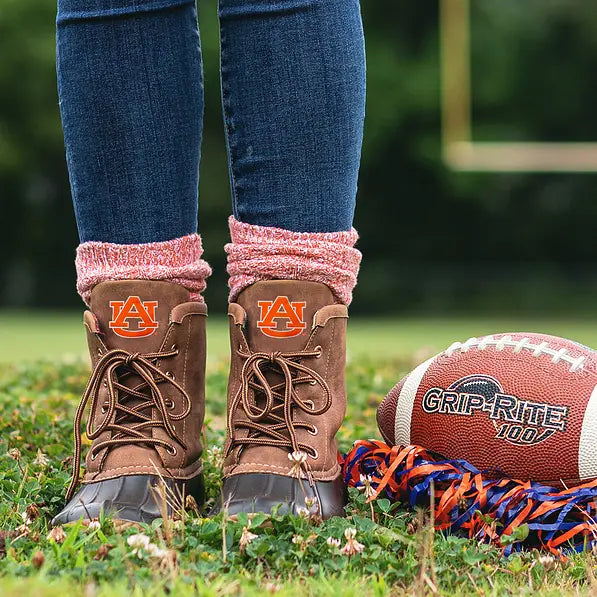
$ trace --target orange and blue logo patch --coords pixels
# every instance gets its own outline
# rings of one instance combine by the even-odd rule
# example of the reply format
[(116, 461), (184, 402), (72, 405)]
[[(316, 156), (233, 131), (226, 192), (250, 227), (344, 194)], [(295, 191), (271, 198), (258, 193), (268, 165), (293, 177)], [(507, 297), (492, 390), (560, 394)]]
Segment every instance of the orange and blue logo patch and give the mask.
[[(124, 301), (110, 301), (109, 305), (112, 310), (112, 318), (108, 325), (116, 335), (126, 338), (136, 338), (148, 336), (154, 333), (158, 326), (156, 319), (156, 310), (158, 306), (158, 301), (141, 301), (140, 297), (136, 296), (130, 296)], [(130, 324), (136, 322), (133, 326)]]
[(273, 301), (258, 301), (258, 306), (260, 310), (260, 318), (256, 326), (267, 336), (275, 338), (286, 338), (300, 335), (306, 328), (306, 324), (304, 320), (304, 309), (307, 303), (303, 301), (295, 301), (291, 302), (286, 296), (279, 296)]

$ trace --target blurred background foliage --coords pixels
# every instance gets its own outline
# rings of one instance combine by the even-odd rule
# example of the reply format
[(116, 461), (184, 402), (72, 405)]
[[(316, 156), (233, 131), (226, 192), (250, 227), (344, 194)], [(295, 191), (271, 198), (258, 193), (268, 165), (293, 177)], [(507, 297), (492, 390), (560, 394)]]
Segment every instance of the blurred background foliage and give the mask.
[[(372, 314), (591, 314), (597, 290), (595, 228), (597, 209), (596, 174), (559, 174), (459, 173), (448, 170), (441, 160), (441, 145), (438, 7), (436, 0), (362, 0), (368, 55), (368, 108), (356, 223), (364, 259), (353, 312)], [(0, 263), (0, 306), (69, 308), (81, 305), (74, 289), (74, 250), (78, 241), (70, 199), (60, 123), (54, 65), (55, 0), (0, 0), (0, 190), (3, 258)], [(475, 140), (508, 141), (597, 141), (597, 9), (585, 0), (472, 0), (473, 135)], [(225, 309), (226, 282), (223, 246), (227, 239), (226, 218), (230, 210), (227, 168), (220, 110), (216, 0), (200, 0), (199, 8), (206, 86), (206, 112), (200, 191), (200, 227), (214, 272), (206, 296), (216, 313)]]

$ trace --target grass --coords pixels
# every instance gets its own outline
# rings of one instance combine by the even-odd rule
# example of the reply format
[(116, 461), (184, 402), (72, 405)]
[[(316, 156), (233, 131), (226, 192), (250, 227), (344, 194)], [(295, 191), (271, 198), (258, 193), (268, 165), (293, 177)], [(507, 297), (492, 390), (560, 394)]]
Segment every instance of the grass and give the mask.
[[(257, 536), (241, 551), (239, 542), (248, 521), (242, 517), (238, 522), (205, 518), (203, 513), (189, 513), (183, 522), (158, 521), (142, 530), (165, 554), (152, 558), (146, 549), (134, 554), (126, 539), (140, 530), (120, 527), (105, 519), (97, 530), (79, 526), (66, 529), (67, 537), (61, 544), (48, 538), (49, 520), (61, 504), (70, 473), (72, 415), (88, 374), (86, 363), (77, 357), (59, 358), (63, 350), (77, 356), (82, 350), (78, 317), (67, 315), (53, 317), (1, 315), (0, 416), (0, 595), (8, 597), (67, 595), (110, 597), (141, 595), (320, 595), (372, 596), (413, 594), (554, 595), (597, 594), (594, 572), (597, 559), (592, 553), (570, 556), (564, 563), (531, 551), (505, 558), (498, 549), (461, 538), (432, 531), (425, 512), (415, 512), (381, 501), (375, 505), (375, 522), (362, 495), (351, 489), (346, 518), (336, 518), (319, 525), (301, 518), (274, 516), (271, 525), (261, 518), (254, 519), (250, 530)], [(351, 357), (347, 373), (349, 408), (340, 436), (341, 449), (347, 450), (354, 439), (379, 436), (375, 424), (375, 410), (384, 393), (425, 353), (474, 334), (522, 327), (514, 321), (355, 321), (352, 326), (349, 348)], [(225, 321), (216, 318), (211, 328), (212, 356), (208, 368), (206, 479), (209, 505), (216, 499), (220, 479), (219, 462), (226, 388)], [(591, 345), (597, 344), (597, 326), (579, 323), (545, 322), (541, 329), (569, 336)], [(329, 537), (343, 541), (346, 528), (356, 528), (356, 539), (364, 545), (363, 553), (348, 557), (327, 542)], [(541, 322), (527, 323), (526, 329), (537, 329)], [(11, 336), (23, 332), (25, 339)]]
[[(348, 339), (349, 357), (358, 358), (368, 357), (372, 360), (386, 360), (393, 357), (409, 358), (421, 351), (425, 353), (438, 352), (457, 340), (464, 340), (470, 337), (514, 330), (541, 332), (570, 338), (589, 346), (597, 346), (597, 320), (580, 320), (493, 318), (402, 318), (398, 319), (353, 317), (350, 321)], [(30, 361), (38, 359), (51, 359), (68, 355), (76, 358), (85, 356), (86, 350), (82, 322), (82, 314), (78, 312), (0, 311), (0, 363)], [(209, 316), (208, 325), (209, 362), (216, 363), (227, 355), (228, 349), (226, 316), (220, 314)]]

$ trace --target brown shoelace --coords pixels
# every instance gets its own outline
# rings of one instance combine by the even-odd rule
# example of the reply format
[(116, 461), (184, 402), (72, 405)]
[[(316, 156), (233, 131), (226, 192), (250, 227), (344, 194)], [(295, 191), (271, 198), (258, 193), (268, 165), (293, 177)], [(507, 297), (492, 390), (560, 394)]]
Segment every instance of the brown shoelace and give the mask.
[[(328, 385), (318, 373), (300, 362), (304, 358), (319, 358), (322, 350), (318, 347), (314, 350), (268, 353), (264, 352), (246, 353), (239, 349), (238, 353), (245, 359), (241, 373), (241, 385), (229, 408), (227, 424), (230, 440), (227, 455), (237, 446), (255, 445), (272, 446), (288, 449), (290, 451), (301, 451), (316, 457), (315, 451), (309, 445), (298, 442), (296, 435), (297, 429), (306, 429), (316, 434), (316, 428), (310, 423), (293, 419), (296, 409), (312, 415), (321, 415), (331, 407), (331, 395)], [(317, 410), (311, 400), (304, 401), (298, 396), (295, 385), (304, 384), (319, 385), (324, 395), (323, 405)], [(266, 369), (282, 375), (284, 380), (271, 386), (265, 374)], [(233, 421), (234, 414), (240, 404), (248, 420)], [(250, 430), (246, 437), (237, 437), (236, 430), (241, 428)], [(256, 399), (258, 395), (262, 396), (263, 406), (259, 406)]]
[[(81, 440), (81, 422), (87, 404), (91, 399), (91, 409), (86, 428), (86, 436), (93, 441), (106, 431), (112, 432), (110, 438), (91, 446), (91, 458), (95, 459), (96, 455), (105, 448), (120, 445), (141, 444), (164, 447), (169, 453), (174, 453), (175, 447), (170, 442), (146, 435), (146, 431), (155, 428), (163, 428), (172, 439), (186, 449), (186, 445), (176, 432), (173, 425), (173, 421), (184, 419), (191, 411), (191, 401), (184, 389), (170, 376), (155, 365), (156, 360), (172, 357), (178, 355), (178, 349), (174, 346), (168, 351), (142, 354), (129, 352), (122, 349), (109, 350), (99, 359), (91, 375), (76, 412), (74, 422), (74, 446), (73, 475), (66, 496), (67, 501), (71, 498), (77, 485), (80, 472)], [(168, 383), (178, 391), (184, 400), (184, 410), (180, 413), (171, 412), (172, 400), (164, 397), (158, 383)], [(101, 413), (106, 415), (94, 430), (93, 423), (99, 404), (99, 392), (103, 382), (107, 388), (108, 400), (103, 402)], [(138, 375), (142, 381), (133, 388), (119, 383), (131, 375)], [(160, 418), (154, 419), (144, 411), (158, 409)], [(132, 407), (125, 403), (132, 398), (140, 401)], [(107, 455), (108, 449), (102, 459)]]

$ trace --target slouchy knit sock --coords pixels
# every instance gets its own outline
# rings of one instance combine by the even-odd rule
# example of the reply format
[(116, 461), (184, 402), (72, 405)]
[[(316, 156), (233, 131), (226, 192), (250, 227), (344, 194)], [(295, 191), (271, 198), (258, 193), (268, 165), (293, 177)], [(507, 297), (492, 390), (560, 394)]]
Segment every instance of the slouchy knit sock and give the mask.
[(190, 290), (191, 300), (203, 302), (202, 293), (206, 286), (206, 278), (212, 273), (209, 265), (202, 258), (203, 250), (200, 234), (192, 234), (167, 241), (127, 245), (91, 241), (80, 244), (76, 253), (77, 291), (87, 304), (94, 285), (104, 281), (133, 279), (146, 280), (161, 280), (178, 284)]
[[(362, 256), (355, 246), (359, 236), (355, 230), (326, 233), (294, 232), (279, 228), (245, 224), (230, 216), (229, 223), (232, 242), (226, 245), (230, 291), (229, 300), (233, 301), (244, 288), (258, 281), (273, 279), (290, 279), (320, 282), (330, 287), (338, 301), (346, 305), (350, 304)], [(168, 241), (131, 245), (96, 242), (86, 242), (78, 246), (76, 259), (77, 289), (84, 301), (88, 302), (93, 287), (102, 281), (131, 279), (162, 280), (181, 285), (191, 291), (191, 300), (203, 302), (202, 293), (206, 286), (206, 280), (212, 270), (202, 257), (203, 251), (200, 234), (193, 234)]]
[(230, 292), (229, 300), (233, 302), (242, 290), (255, 282), (271, 279), (289, 279), (320, 282), (329, 286), (338, 301), (346, 305), (350, 304), (362, 256), (355, 246), (358, 239), (357, 231), (353, 228), (348, 231), (317, 233), (307, 232), (296, 232), (279, 228), (254, 225), (241, 222), (230, 216), (229, 221), (231, 240), (225, 247), (228, 258), (228, 267)]

